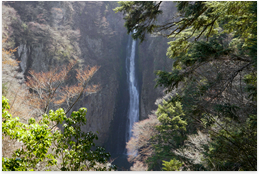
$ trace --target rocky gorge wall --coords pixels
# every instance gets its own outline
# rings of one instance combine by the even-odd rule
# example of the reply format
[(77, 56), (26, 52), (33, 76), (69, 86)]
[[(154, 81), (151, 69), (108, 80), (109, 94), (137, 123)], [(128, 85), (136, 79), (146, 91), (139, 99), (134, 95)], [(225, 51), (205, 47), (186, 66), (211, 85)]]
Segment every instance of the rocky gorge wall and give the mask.
[[(55, 67), (76, 60), (79, 62), (78, 68), (84, 66), (99, 66), (100, 68), (91, 80), (91, 83), (100, 85), (101, 90), (94, 94), (87, 96), (74, 107), (74, 110), (84, 106), (88, 109), (87, 118), (88, 122), (84, 129), (87, 131), (99, 131), (99, 143), (102, 144), (108, 136), (109, 124), (113, 117), (116, 101), (116, 97), (119, 85), (119, 76), (123, 70), (122, 66), (123, 54), (125, 48), (124, 43), (127, 39), (126, 29), (123, 26), (123, 22), (122, 15), (113, 13), (113, 9), (117, 6), (116, 2), (55, 2), (38, 1), (32, 2), (15, 2), (3, 2), (3, 21), (6, 21), (3, 26), (3, 36), (8, 37), (9, 48), (18, 47), (17, 52), (14, 54), (20, 63), (20, 70), (27, 76), (29, 70), (42, 71), (48, 71), (51, 67)], [(72, 77), (69, 84), (73, 84), (75, 81)]]
[[(100, 85), (101, 90), (94, 94), (87, 96), (74, 107), (74, 111), (81, 107), (85, 107), (88, 109), (87, 118), (87, 124), (83, 129), (86, 131), (99, 131), (99, 137), (98, 144), (100, 145), (106, 142), (112, 131), (117, 131), (112, 129), (113, 124), (119, 124), (113, 120), (122, 117), (121, 115), (126, 113), (127, 101), (127, 94), (125, 74), (125, 62), (126, 48), (128, 37), (124, 24), (123, 16), (119, 13), (115, 14), (113, 10), (117, 5), (117, 2), (84, 1), (64, 1), (60, 2), (48, 1), (33, 1), (29, 2), (21, 1), (3, 2), (2, 9), (3, 22), (2, 26), (3, 38), (8, 37), (5, 49), (18, 47), (15, 57), (20, 61), (20, 70), (26, 77), (31, 69), (38, 72), (43, 71), (47, 71), (51, 68), (76, 60), (80, 63), (76, 66), (80, 69), (83, 65), (100, 66), (100, 68), (91, 80), (91, 83)], [(171, 61), (165, 56), (167, 47), (166, 39), (162, 37), (148, 36), (146, 40), (137, 48), (137, 73), (139, 78), (140, 90), (140, 120), (145, 119), (152, 110), (156, 109), (154, 103), (157, 98), (163, 95), (162, 89), (158, 88), (154, 89), (155, 83), (155, 77), (154, 70), (171, 68)], [(76, 83), (72, 73), (71, 84)]]
[[(140, 120), (146, 119), (151, 112), (153, 110), (157, 109), (155, 103), (156, 100), (164, 95), (162, 86), (155, 88), (155, 84), (156, 84), (155, 80), (156, 78), (155, 71), (160, 70), (170, 71), (172, 67), (173, 60), (168, 58), (166, 54), (168, 46), (167, 42), (170, 40), (160, 34), (155, 35), (147, 35), (143, 43), (139, 44), (138, 55), (138, 70), (140, 78), (141, 89), (140, 90)], [(174, 14), (177, 12), (175, 3), (167, 2), (166, 1), (161, 4), (160, 8), (163, 12), (157, 19), (158, 23), (161, 24), (174, 17)]]

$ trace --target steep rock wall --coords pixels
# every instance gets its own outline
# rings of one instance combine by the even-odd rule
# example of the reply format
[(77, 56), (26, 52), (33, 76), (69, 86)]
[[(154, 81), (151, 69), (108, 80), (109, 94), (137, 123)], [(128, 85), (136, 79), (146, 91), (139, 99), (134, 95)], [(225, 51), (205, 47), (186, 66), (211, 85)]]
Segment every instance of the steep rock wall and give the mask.
[[(172, 67), (173, 60), (168, 58), (166, 55), (169, 40), (165, 37), (158, 35), (147, 35), (143, 43), (139, 44), (138, 53), (138, 68), (140, 79), (140, 97), (141, 95), (140, 102), (140, 120), (146, 119), (151, 112), (153, 110), (157, 109), (155, 103), (156, 100), (164, 95), (163, 88), (159, 87), (155, 88), (156, 81), (155, 83), (156, 76), (154, 72), (160, 70), (170, 71)], [(161, 24), (165, 22), (174, 17), (176, 11), (177, 13), (175, 3), (167, 2), (163, 2), (160, 7), (163, 11), (162, 15), (158, 16), (158, 22)]]
[(113, 118), (116, 106), (116, 97), (118, 94), (120, 75), (125, 67), (121, 67), (124, 58), (123, 52), (127, 46), (123, 44), (126, 38), (126, 30), (123, 26), (124, 22), (121, 15), (114, 13), (112, 9), (117, 5), (116, 2), (87, 2), (83, 8), (82, 2), (74, 2), (76, 6), (81, 8), (83, 12), (74, 18), (75, 26), (79, 28), (81, 32), (81, 37), (79, 43), (81, 49), (83, 60), (91, 66), (96, 65), (100, 66), (100, 68), (92, 80), (93, 83), (99, 83), (101, 87), (100, 92), (89, 96), (83, 101), (82, 105), (87, 107), (88, 109), (87, 119), (89, 124), (86, 125), (85, 129), (99, 132), (100, 139), (99, 143), (103, 144), (107, 139), (109, 135), (109, 131), (110, 123)]
[[(5, 10), (5, 17), (10, 20), (6, 25), (6, 34), (9, 38), (9, 42), (18, 48), (16, 54), (17, 59), (21, 61), (20, 66), (22, 72), (27, 76), (29, 70), (42, 71), (47, 71), (52, 67), (59, 66), (74, 60), (80, 61), (79, 69), (82, 65), (99, 66), (101, 67), (90, 82), (94, 84), (100, 84), (101, 90), (95, 94), (86, 97), (73, 108), (75, 110), (81, 107), (88, 107), (87, 120), (87, 125), (82, 129), (89, 131), (99, 132), (99, 139), (98, 143), (102, 144), (108, 137), (109, 124), (113, 117), (120, 76), (123, 69), (121, 66), (122, 57), (125, 47), (123, 44), (126, 38), (126, 30), (123, 26), (124, 21), (121, 14), (115, 14), (112, 9), (118, 6), (116, 2), (59, 2), (39, 2), (6, 2), (2, 5)], [(74, 84), (73, 74), (69, 83)]]
[(138, 52), (139, 58), (139, 62), (140, 82), (141, 80), (140, 89), (140, 120), (146, 119), (151, 112), (151, 111), (156, 109), (155, 103), (156, 99), (163, 96), (163, 89), (159, 87), (155, 88), (155, 84), (156, 84), (155, 80), (156, 76), (154, 72), (157, 70), (166, 70), (170, 69), (172, 64), (172, 60), (171, 60), (166, 57), (167, 43), (166, 39), (161, 37), (147, 36), (146, 40), (142, 43), (139, 46)]

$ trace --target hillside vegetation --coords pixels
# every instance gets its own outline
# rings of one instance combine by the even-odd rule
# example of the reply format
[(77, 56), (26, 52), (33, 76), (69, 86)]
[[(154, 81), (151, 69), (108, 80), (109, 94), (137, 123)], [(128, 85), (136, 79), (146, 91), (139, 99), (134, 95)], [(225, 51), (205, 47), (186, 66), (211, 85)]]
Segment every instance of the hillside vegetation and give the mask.
[(131, 170), (231, 170), (257, 170), (257, 2), (222, 2), (211, 1), (207, 2), (177, 2), (177, 11), (171, 19), (164, 22), (158, 19), (163, 12), (160, 7), (164, 2), (125, 2), (121, 1), (115, 11), (124, 13), (125, 25), (129, 33), (135, 30), (133, 38), (144, 41), (147, 34), (160, 35), (169, 38), (167, 56), (174, 61), (171, 71), (159, 70), (155, 72), (157, 76), (156, 85), (165, 88), (165, 96), (157, 101), (157, 110), (147, 119), (135, 124), (134, 130), (134, 137), (128, 142), (127, 147), (129, 152), (139, 151), (128, 158), (134, 164)]

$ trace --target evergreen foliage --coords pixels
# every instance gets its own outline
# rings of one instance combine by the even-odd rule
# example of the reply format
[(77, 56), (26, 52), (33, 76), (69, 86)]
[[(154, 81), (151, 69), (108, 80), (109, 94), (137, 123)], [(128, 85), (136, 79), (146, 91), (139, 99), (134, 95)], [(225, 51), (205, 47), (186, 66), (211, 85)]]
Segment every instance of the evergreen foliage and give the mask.
[(164, 165), (163, 170), (166, 171), (179, 171), (179, 170), (183, 163), (180, 162), (180, 161), (173, 159), (168, 162), (167, 161), (163, 161), (163, 167)]
[(154, 151), (155, 151), (153, 155), (147, 159), (147, 163), (149, 164), (149, 169), (158, 170), (160, 170), (161, 162), (162, 164), (162, 159), (165, 160), (169, 160), (173, 157), (177, 158), (177, 157), (171, 150), (172, 148), (175, 149), (180, 147), (183, 143), (187, 136), (183, 133), (187, 131), (186, 130), (187, 123), (184, 119), (185, 114), (183, 113), (182, 106), (180, 102), (176, 102), (174, 103), (166, 101), (163, 101), (163, 105), (158, 105), (158, 108), (156, 114), (158, 116), (157, 119), (159, 120), (160, 124), (156, 126), (156, 130), (158, 131), (158, 134), (152, 137)]
[[(162, 86), (172, 98), (159, 105), (156, 114), (160, 124), (155, 129), (159, 132), (152, 139), (154, 153), (144, 162), (148, 164), (148, 170), (161, 170), (163, 164), (165, 169), (174, 170), (174, 159), (183, 163), (181, 170), (257, 170), (257, 77), (257, 2), (253, 1), (245, 2), (228, 1), (188, 2), (177, 2), (178, 12), (174, 18), (162, 24), (158, 24), (157, 17), (163, 13), (159, 8), (161, 2), (140, 3), (136, 2), (124, 2), (115, 10), (125, 13), (125, 25), (129, 31), (136, 30), (136, 34), (133, 34), (133, 38), (143, 41), (146, 33), (161, 33), (170, 39), (167, 56), (174, 60), (172, 71), (170, 72), (160, 70), (155, 73), (158, 77), (156, 86)], [(190, 144), (188, 139), (191, 135), (197, 138), (204, 136), (210, 137), (205, 141), (198, 141), (194, 144)], [(204, 159), (198, 163), (188, 152), (195, 152), (194, 148), (199, 146), (197, 154)], [(149, 15), (145, 12), (156, 12)]]
[[(156, 3), (151, 1), (147, 2), (137, 1), (121, 1), (119, 2), (120, 6), (113, 10), (116, 12), (123, 11), (124, 14), (125, 24), (124, 24), (128, 31), (128, 34), (133, 33), (134, 34), (132, 35), (134, 39), (139, 38), (142, 42), (144, 39), (146, 31), (150, 33), (153, 32), (153, 31), (156, 26), (151, 22), (156, 19), (157, 15), (161, 13), (162, 11), (158, 9), (161, 2), (157, 4)], [(134, 32), (132, 31), (136, 31), (137, 32), (132, 33)]]

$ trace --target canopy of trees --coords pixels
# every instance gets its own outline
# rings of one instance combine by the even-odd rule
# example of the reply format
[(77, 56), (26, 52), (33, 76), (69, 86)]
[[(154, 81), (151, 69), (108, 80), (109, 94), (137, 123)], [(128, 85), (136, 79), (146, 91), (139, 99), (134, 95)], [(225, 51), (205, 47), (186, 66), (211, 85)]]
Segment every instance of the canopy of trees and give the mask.
[[(151, 129), (139, 129), (143, 126), (155, 122), (150, 117), (147, 121), (136, 124), (134, 131), (136, 136), (128, 142), (128, 151), (132, 150), (132, 143), (137, 144), (139, 154), (135, 157), (131, 155), (130, 160), (136, 163), (144, 163), (149, 170), (257, 170), (257, 1), (222, 1), (218, 2), (212, 1), (204, 2), (177, 2), (177, 13), (172, 20), (162, 24), (156, 19), (164, 12), (159, 8), (163, 2), (128, 2), (122, 1), (115, 11), (124, 13), (125, 25), (129, 33), (135, 31), (132, 37), (144, 41), (146, 33), (162, 35), (169, 38), (167, 56), (174, 60), (172, 71), (157, 71), (157, 86), (163, 86), (167, 95), (158, 105), (156, 116), (159, 122), (153, 128), (153, 133), (138, 133), (140, 132), (151, 131)], [(147, 142), (143, 144), (135, 143), (142, 140), (141, 136), (146, 135)], [(152, 149), (149, 154), (145, 153), (147, 148)]]

